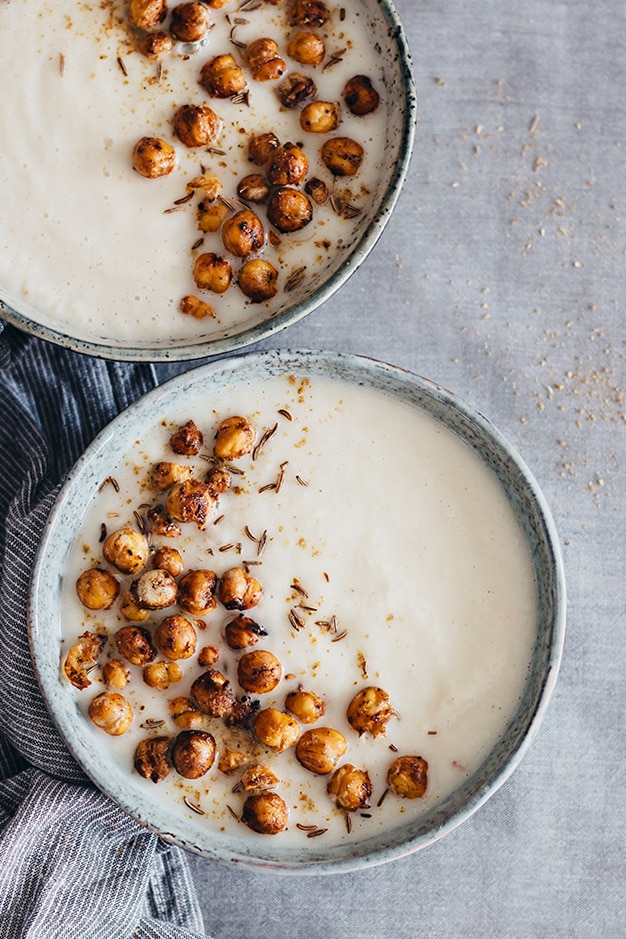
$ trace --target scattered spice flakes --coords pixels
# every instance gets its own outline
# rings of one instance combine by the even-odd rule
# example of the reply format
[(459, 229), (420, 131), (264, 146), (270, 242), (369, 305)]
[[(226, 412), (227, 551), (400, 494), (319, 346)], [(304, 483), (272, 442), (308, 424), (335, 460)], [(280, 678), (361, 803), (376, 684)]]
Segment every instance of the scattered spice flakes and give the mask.
[(309, 598), (309, 594), (306, 590), (299, 582), (295, 577), (290, 586), (294, 590), (298, 593), (305, 598)]
[(313, 831), (317, 829), (317, 825), (313, 824), (307, 825), (301, 823), (297, 823), (296, 826), (299, 830), (304, 831)]
[(186, 795), (183, 800), (184, 804), (191, 810), (197, 814), (204, 816), (206, 814), (202, 808), (196, 804), (190, 801)]
[(329, 58), (322, 68), (322, 72), (323, 72), (339, 63), (343, 61), (343, 57), (348, 49), (345, 47), (331, 54)]
[(117, 63), (120, 69), (125, 77), (128, 77), (128, 72), (124, 61), (121, 56), (117, 56)]
[(291, 625), (296, 631), (300, 631), (305, 625), (304, 620), (300, 617), (295, 608), (289, 610), (288, 618)]
[(363, 678), (366, 679), (368, 678), (367, 662), (363, 653), (359, 651), (357, 654), (357, 664), (361, 672)]
[(265, 430), (261, 437), (253, 449), (252, 454), (252, 460), (255, 461), (264, 447), (268, 442), (276, 433), (278, 429), (278, 421), (270, 428)]
[(65, 74), (66, 61), (63, 53), (59, 53), (59, 73), (62, 78)]
[(160, 719), (154, 719), (148, 718), (139, 726), (143, 729), (151, 730), (161, 728), (165, 723), (165, 721)]
[(380, 808), (385, 800), (389, 792), (389, 788), (386, 788), (379, 799), (377, 803), (377, 807)]
[(105, 489), (107, 485), (111, 485), (114, 489), (116, 493), (120, 493), (120, 487), (118, 481), (112, 476), (108, 476), (98, 488), (98, 493), (100, 493)]

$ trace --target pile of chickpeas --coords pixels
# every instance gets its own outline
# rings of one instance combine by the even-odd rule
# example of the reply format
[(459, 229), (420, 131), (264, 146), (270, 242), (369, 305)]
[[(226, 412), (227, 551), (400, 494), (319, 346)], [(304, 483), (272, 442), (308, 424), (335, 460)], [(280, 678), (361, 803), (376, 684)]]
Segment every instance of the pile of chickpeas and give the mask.
[[(199, 194), (195, 219), (202, 239), (206, 234), (221, 234), (221, 249), (198, 254), (193, 265), (193, 278), (200, 293), (222, 295), (234, 281), (253, 304), (271, 300), (278, 292), (279, 270), (269, 261), (259, 256), (268, 242), (277, 247), (284, 236), (300, 231), (312, 222), (315, 205), (322, 205), (330, 198), (328, 183), (309, 171), (309, 159), (301, 147), (291, 142), (282, 142), (269, 130), (248, 139), (248, 159), (259, 169), (241, 178), (236, 188), (236, 198), (221, 196), (222, 183), (214, 173), (204, 171), (187, 183), (188, 195)], [(318, 100), (314, 77), (289, 69), (274, 38), (260, 37), (243, 48), (241, 65), (231, 52), (212, 56), (200, 69), (197, 82), (211, 99), (229, 99), (237, 105), (250, 91), (248, 82), (274, 82), (278, 105), (288, 109), (300, 108), (299, 123), (304, 134), (325, 138), (318, 157), (332, 179), (355, 176), (366, 156), (362, 144), (346, 136), (331, 136), (339, 127), (342, 106), (359, 118), (375, 112), (381, 99), (368, 76), (355, 74), (344, 86), (341, 102)], [(175, 43), (203, 43), (211, 27), (211, 9), (223, 8), (228, 0), (180, 3), (169, 12), (166, 0), (130, 0), (128, 21), (136, 34), (139, 51), (149, 59), (160, 60), (171, 52)], [(291, 0), (288, 5), (288, 21), (293, 30), (286, 47), (286, 55), (301, 66), (314, 69), (322, 66), (327, 55), (324, 39), (317, 31), (328, 22), (331, 12), (323, 0)], [(223, 121), (208, 104), (184, 104), (172, 117), (173, 133), (186, 148), (217, 148)], [(134, 146), (131, 165), (140, 175), (152, 179), (173, 173), (177, 162), (175, 147), (163, 138), (144, 136)], [(212, 305), (200, 296), (191, 294), (181, 298), (180, 311), (197, 319), (215, 315)], [(267, 0), (275, 6), (282, 0)], [(241, 261), (235, 273), (232, 265)], [(169, 17), (168, 30), (162, 27)]]
[[(186, 569), (182, 555), (170, 542), (182, 535), (185, 524), (203, 530), (230, 488), (235, 462), (254, 451), (257, 433), (248, 419), (234, 414), (218, 424), (205, 478), (196, 478), (193, 467), (170, 458), (153, 465), (148, 478), (155, 500), (145, 505), (148, 531), (126, 526), (102, 535), (102, 562), (81, 572), (75, 586), (82, 606), (96, 612), (116, 609), (125, 622), (110, 637), (107, 630), (83, 633), (65, 657), (64, 673), (80, 692), (92, 685), (90, 676), (96, 667), (106, 690), (96, 694), (87, 707), (90, 720), (110, 736), (123, 736), (136, 718), (125, 691), (134, 670), (152, 690), (166, 692), (184, 677), (182, 662), (194, 659), (201, 670), (192, 682), (189, 694), (168, 698), (169, 715), (178, 732), (174, 737), (160, 732), (161, 722), (137, 745), (133, 762), (136, 772), (157, 784), (173, 770), (188, 781), (204, 777), (217, 760), (218, 770), (227, 776), (240, 773), (238, 788), (247, 795), (241, 818), (253, 831), (273, 835), (286, 828), (289, 812), (285, 801), (275, 790), (281, 782), (270, 767), (256, 762), (260, 744), (270, 755), (293, 747), (297, 761), (312, 774), (329, 777), (327, 793), (340, 809), (347, 813), (370, 808), (373, 784), (367, 771), (350, 763), (339, 764), (348, 747), (345, 735), (337, 728), (319, 725), (325, 713), (325, 701), (314, 690), (301, 687), (286, 694), (283, 708), (262, 705), (263, 696), (276, 691), (284, 675), (280, 661), (269, 649), (254, 647), (268, 636), (268, 630), (249, 615), (263, 597), (263, 587), (244, 562), (219, 574), (209, 569)], [(384, 689), (370, 686), (358, 690), (346, 710), (347, 725), (356, 734), (385, 735), (388, 722), (397, 715)], [(425, 794), (429, 767), (421, 756), (400, 756), (388, 767), (387, 786), (398, 796), (416, 799)], [(208, 645), (199, 647), (198, 634), (218, 605), (235, 614), (223, 629), (223, 642), (238, 655), (235, 683), (217, 669), (221, 648)], [(198, 456), (205, 441), (200, 430), (192, 420), (174, 430), (168, 441), (173, 455)], [(248, 747), (230, 747), (226, 728), (234, 728), (248, 740)], [(168, 613), (157, 623), (151, 618), (162, 610)]]

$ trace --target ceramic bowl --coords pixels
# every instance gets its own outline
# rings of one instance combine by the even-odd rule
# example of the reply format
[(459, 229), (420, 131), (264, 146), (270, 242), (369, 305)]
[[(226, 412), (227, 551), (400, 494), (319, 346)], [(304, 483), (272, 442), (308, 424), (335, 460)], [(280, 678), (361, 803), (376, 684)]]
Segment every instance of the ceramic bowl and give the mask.
[[(44, 530), (35, 565), (30, 597), (30, 638), (33, 661), (42, 692), (55, 723), (73, 755), (93, 781), (135, 819), (172, 842), (210, 859), (293, 873), (323, 873), (367, 867), (416, 851), (442, 837), (468, 818), (503, 784), (525, 753), (545, 711), (557, 677), (565, 630), (565, 588), (557, 535), (545, 499), (526, 465), (491, 423), (444, 388), (405, 371), (374, 360), (337, 353), (270, 351), (220, 360), (187, 373), (154, 390), (120, 415), (94, 440), (68, 476)], [(213, 830), (197, 814), (173, 812), (156, 787), (132, 774), (132, 755), (128, 755), (125, 767), (102, 754), (103, 732), (91, 725), (79, 708), (75, 691), (62, 676), (60, 665), (60, 641), (63, 634), (63, 587), (68, 556), (79, 535), (84, 517), (97, 498), (102, 483), (151, 427), (158, 428), (160, 418), (183, 404), (188, 413), (206, 412), (218, 391), (244, 389), (250, 382), (291, 375), (304, 379), (328, 378), (368, 389), (403, 403), (408, 414), (419, 411), (461, 439), (490, 471), (518, 521), (532, 561), (536, 590), (536, 624), (529, 666), (518, 703), (504, 729), (471, 775), (462, 777), (452, 792), (420, 816), (402, 822), (352, 841), (325, 846), (323, 838), (305, 839), (299, 847), (281, 845), (280, 837), (243, 838)]]

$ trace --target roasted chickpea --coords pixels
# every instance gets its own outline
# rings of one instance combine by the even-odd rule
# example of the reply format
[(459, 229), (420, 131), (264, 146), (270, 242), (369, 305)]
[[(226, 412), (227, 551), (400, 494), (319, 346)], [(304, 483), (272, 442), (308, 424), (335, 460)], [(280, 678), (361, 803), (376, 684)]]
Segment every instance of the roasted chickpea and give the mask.
[(242, 200), (258, 204), (265, 202), (269, 196), (270, 190), (269, 186), (264, 176), (260, 174), (251, 174), (242, 178), (238, 184), (237, 189), (237, 194)]
[(143, 37), (139, 45), (139, 50), (147, 59), (156, 60), (162, 56), (170, 53), (173, 45), (170, 36), (164, 32), (150, 33)]
[(220, 9), (230, 2), (230, 0), (206, 0), (208, 6), (212, 9), (216, 10)]
[(288, 46), (288, 55), (297, 61), (301, 64), (315, 67), (321, 64), (325, 56), (325, 45), (323, 40), (318, 34), (308, 31), (298, 31), (291, 39)]
[(290, 715), (271, 707), (259, 711), (254, 720), (253, 730), (259, 741), (266, 746), (276, 751), (281, 752), (297, 743), (300, 735), (300, 728), (296, 720)]
[(321, 149), (321, 157), (324, 164), (333, 175), (341, 177), (355, 175), (360, 167), (364, 157), (363, 147), (355, 141), (346, 137), (337, 137), (326, 140)]
[(285, 706), (301, 723), (306, 724), (314, 723), (324, 715), (325, 711), (325, 704), (322, 698), (315, 693), (308, 691), (298, 690), (287, 695), (285, 702)]
[(336, 129), (339, 123), (339, 108), (336, 103), (317, 100), (310, 103), (303, 108), (300, 115), (300, 125), (303, 130), (312, 133), (319, 133), (323, 134), (328, 133)]
[(235, 704), (231, 713), (224, 718), (225, 722), (228, 726), (237, 727), (248, 727), (253, 717), (258, 711), (260, 707), (260, 702), (245, 695), (243, 697), (236, 699)]
[(219, 178), (212, 173), (208, 172), (204, 172), (199, 176), (195, 177), (185, 185), (188, 192), (193, 192), (197, 190), (203, 190), (205, 194), (205, 198), (209, 201), (215, 201), (223, 188), (222, 183)]
[(248, 572), (241, 568), (237, 567), (228, 570), (222, 576), (219, 584), (218, 597), (225, 608), (229, 610), (247, 610), (257, 605), (263, 595), (263, 589), (260, 583)]
[(149, 779), (154, 783), (166, 778), (170, 771), (171, 767), (169, 758), (170, 738), (166, 736), (160, 736), (144, 739), (138, 744), (134, 756), (134, 768), (144, 778)]
[(375, 111), (378, 107), (380, 101), (380, 97), (378, 93), (374, 88), (371, 81), (367, 76), (361, 75), (357, 75), (349, 80), (343, 90), (343, 98), (350, 112), (357, 116), (365, 116)]
[(178, 550), (164, 545), (156, 550), (151, 559), (151, 567), (167, 571), (174, 578), (179, 577), (184, 568), (183, 558)]
[(113, 605), (120, 591), (119, 583), (111, 573), (105, 570), (97, 568), (93, 568), (83, 572), (78, 578), (76, 584), (77, 594), (82, 604), (91, 610), (108, 609)]
[(258, 764), (248, 768), (243, 772), (240, 780), (242, 789), (246, 792), (267, 790), (278, 784), (280, 780), (276, 776), (267, 766)]
[(274, 133), (264, 133), (250, 138), (248, 145), (248, 158), (250, 162), (260, 166), (266, 164), (274, 150), (280, 146), (280, 142)]
[(218, 768), (220, 772), (227, 776), (232, 776), (244, 765), (248, 762), (249, 758), (239, 750), (227, 749), (221, 752), (218, 763)]
[(132, 166), (135, 171), (142, 176), (150, 179), (162, 177), (170, 174), (176, 166), (176, 153), (173, 147), (165, 141), (159, 138), (144, 136), (135, 145), (132, 152)]
[(228, 217), (229, 209), (222, 201), (202, 200), (198, 205), (196, 213), (197, 225), (198, 229), (205, 233), (212, 233), (218, 231), (224, 220)]
[(370, 733), (374, 737), (386, 734), (386, 726), (390, 719), (398, 715), (389, 702), (389, 695), (382, 689), (378, 687), (366, 687), (357, 693), (349, 704), (347, 711), (347, 720), (358, 734)]
[(211, 734), (205, 731), (192, 730), (179, 732), (172, 749), (172, 762), (179, 775), (189, 779), (196, 779), (205, 775), (213, 764), (216, 754), (216, 745), (215, 740)]
[(369, 775), (365, 770), (358, 769), (351, 764), (344, 764), (335, 771), (328, 782), (327, 789), (328, 794), (334, 799), (338, 807), (346, 811), (355, 811), (367, 809), (371, 806), (372, 785)]
[(183, 673), (181, 668), (176, 662), (170, 662), (158, 661), (146, 665), (143, 670), (143, 680), (147, 686), (160, 690), (167, 690), (172, 683), (176, 683), (182, 679)]
[(176, 583), (172, 577), (166, 570), (154, 569), (146, 572), (131, 584), (131, 594), (138, 606), (145, 609), (154, 610), (164, 609), (176, 602), (178, 591)]
[(164, 617), (157, 627), (154, 633), (154, 641), (157, 647), (167, 658), (172, 660), (187, 659), (195, 653), (197, 640), (196, 629), (186, 618), (179, 615)]
[(309, 163), (305, 153), (295, 144), (289, 142), (274, 151), (268, 161), (266, 171), (269, 182), (274, 186), (298, 186), (305, 178), (308, 171)]
[(185, 730), (196, 729), (202, 726), (204, 722), (204, 718), (200, 711), (197, 710), (195, 705), (191, 698), (184, 696), (179, 696), (172, 699), (168, 702), (168, 707), (173, 720), (177, 727)]
[(166, 509), (170, 516), (176, 520), (185, 523), (194, 522), (199, 529), (203, 528), (214, 509), (216, 502), (207, 485), (195, 479), (191, 479), (173, 486), (166, 499)]
[(220, 658), (220, 650), (215, 646), (204, 646), (199, 650), (197, 663), (204, 668), (213, 666)]
[(245, 89), (247, 83), (243, 71), (231, 54), (225, 54), (217, 56), (205, 63), (200, 74), (200, 84), (211, 97), (223, 99), (231, 97), (240, 93)]
[(216, 142), (221, 131), (222, 123), (220, 119), (211, 108), (203, 105), (190, 105), (182, 106), (176, 113), (173, 120), (175, 133), (186, 147), (191, 148), (206, 146)]
[(165, 510), (164, 506), (160, 505), (150, 507), (146, 513), (151, 532), (156, 535), (168, 538), (180, 537), (182, 533), (182, 529), (178, 523), (172, 520)]
[(428, 762), (420, 756), (407, 755), (396, 758), (392, 763), (387, 773), (387, 785), (394, 794), (404, 798), (413, 799), (420, 798), (425, 795), (428, 785)]
[(76, 688), (83, 690), (91, 684), (88, 674), (89, 670), (96, 665), (105, 642), (105, 637), (86, 631), (81, 635), (76, 643), (71, 646), (65, 659), (64, 668), (65, 675)]
[(127, 667), (120, 661), (116, 659), (109, 659), (103, 666), (102, 670), (103, 678), (107, 686), (121, 691), (128, 683), (130, 679), (130, 673)]
[(178, 603), (182, 610), (195, 616), (202, 616), (213, 611), (216, 607), (217, 603), (215, 596), (215, 592), (217, 584), (217, 577), (214, 571), (206, 569), (195, 569), (187, 572), (179, 581)]
[(278, 270), (270, 263), (261, 259), (252, 259), (245, 262), (241, 267), (238, 278), (238, 284), (243, 293), (254, 303), (264, 302), (274, 297), (277, 291)]
[(285, 61), (280, 57), (278, 46), (275, 41), (269, 38), (259, 38), (249, 44), (245, 52), (245, 56), (251, 70), (254, 79), (262, 82), (275, 80), (283, 76), (287, 68)]
[(252, 451), (255, 443), (256, 433), (252, 424), (242, 416), (233, 416), (223, 420), (218, 427), (215, 437), (214, 454), (218, 459), (229, 460), (239, 459)]
[(325, 182), (317, 177), (313, 177), (306, 182), (304, 189), (306, 192), (316, 204), (321, 205), (327, 201), (329, 194), (328, 188)]
[(200, 289), (209, 290), (218, 294), (223, 294), (231, 284), (232, 276), (232, 268), (230, 263), (223, 257), (211, 252), (207, 252), (199, 255), (196, 259), (193, 269), (193, 277), (196, 284)]
[(150, 30), (154, 29), (164, 21), (168, 12), (166, 0), (130, 0), (128, 13), (129, 21), (131, 25), (143, 30)]
[(124, 734), (128, 729), (133, 719), (133, 712), (130, 704), (124, 696), (116, 692), (102, 692), (91, 701), (88, 708), (88, 714), (93, 723), (110, 735), (117, 736)]
[[(169, 439), (171, 449), (177, 454), (189, 456), (197, 455), (201, 448), (203, 443), (203, 435), (193, 420), (189, 420), (186, 424), (178, 427), (172, 434)], [(184, 480), (189, 476), (183, 476)]]
[(259, 640), (259, 638), (267, 636), (267, 631), (257, 623), (249, 617), (241, 614), (226, 625), (225, 630), (225, 635), (226, 641), (229, 647), (236, 650), (244, 649), (256, 644)]
[(148, 545), (147, 540), (143, 534), (131, 528), (122, 528), (108, 535), (103, 544), (103, 554), (105, 559), (124, 574), (134, 574), (144, 567), (148, 556)]
[(330, 17), (330, 13), (326, 4), (323, 0), (294, 0), (289, 9), (289, 19), (291, 24), (295, 25), (313, 27), (320, 27), (324, 25)]
[(237, 675), (239, 683), (246, 691), (256, 694), (263, 694), (272, 691), (280, 682), (282, 675), (282, 668), (278, 659), (270, 652), (266, 650), (254, 650), (243, 655), (238, 664)]
[(242, 814), (242, 819), (249, 828), (258, 833), (272, 835), (277, 834), (286, 827), (288, 820), (288, 809), (286, 803), (277, 793), (265, 792), (249, 796), (244, 803)]
[(190, 693), (199, 710), (211, 717), (223, 717), (231, 713), (235, 704), (235, 700), (231, 684), (222, 673), (215, 669), (209, 669), (196, 678), (191, 687)]
[(152, 468), (149, 479), (152, 488), (158, 491), (162, 491), (169, 488), (176, 483), (189, 479), (192, 475), (192, 467), (166, 461), (162, 461), (155, 464)]
[(345, 754), (347, 743), (343, 734), (333, 728), (327, 727), (318, 727), (304, 732), (300, 738), (296, 747), (296, 756), (299, 762), (308, 770), (319, 775), (324, 775), (331, 772), (340, 758)]
[(185, 315), (189, 315), (197, 319), (202, 319), (215, 316), (215, 311), (212, 306), (194, 295), (187, 295), (181, 299), (179, 306), (179, 311)]
[(315, 98), (317, 94), (317, 87), (311, 78), (302, 74), (294, 72), (287, 76), (281, 84), (277, 86), (276, 93), (282, 105), (289, 109), (293, 109), (309, 98)]
[(286, 233), (300, 230), (310, 223), (312, 219), (312, 209), (311, 202), (305, 194), (295, 189), (283, 187), (276, 190), (270, 198), (268, 205), (268, 220), (281, 232)]
[(212, 467), (207, 473), (206, 478), (206, 482), (212, 494), (216, 499), (230, 489), (232, 482), (232, 477), (228, 471), (219, 467)]
[(183, 2), (173, 8), (170, 26), (171, 35), (180, 42), (191, 43), (198, 42), (203, 39), (210, 27), (210, 15), (206, 6), (199, 2)]
[(151, 636), (147, 629), (134, 625), (128, 625), (120, 628), (115, 635), (115, 640), (118, 651), (121, 656), (133, 665), (144, 667), (156, 658), (156, 650), (153, 644)]
[(150, 611), (138, 606), (131, 592), (127, 591), (123, 597), (120, 606), (120, 612), (126, 620), (133, 622), (144, 622), (148, 620), (150, 616)]
[(222, 228), (222, 239), (225, 249), (237, 257), (244, 258), (261, 249), (265, 243), (265, 235), (263, 225), (257, 215), (249, 209), (243, 209), (224, 221)]

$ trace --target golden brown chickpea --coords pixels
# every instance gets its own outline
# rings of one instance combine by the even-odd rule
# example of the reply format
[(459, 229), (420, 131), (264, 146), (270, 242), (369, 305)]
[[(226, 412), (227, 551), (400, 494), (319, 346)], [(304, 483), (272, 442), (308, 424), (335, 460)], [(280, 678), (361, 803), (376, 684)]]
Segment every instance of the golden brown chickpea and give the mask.
[(428, 783), (428, 762), (420, 756), (407, 755), (396, 758), (392, 763), (387, 773), (387, 785), (394, 794), (403, 798), (414, 799), (423, 797), (427, 791)]
[(93, 723), (110, 735), (117, 736), (124, 734), (130, 726), (134, 715), (130, 704), (124, 696), (116, 692), (102, 692), (91, 701), (88, 708), (88, 714)]
[(331, 772), (340, 758), (344, 755), (347, 745), (345, 738), (339, 731), (329, 727), (311, 728), (303, 733), (296, 747), (296, 756), (299, 762), (308, 770), (319, 775), (324, 775)]
[(179, 582), (178, 602), (181, 609), (194, 616), (202, 616), (211, 612), (216, 608), (217, 602), (215, 596), (215, 592), (217, 584), (217, 577), (214, 571), (206, 569), (194, 569), (185, 573)]
[(264, 302), (274, 297), (277, 291), (278, 272), (274, 266), (267, 261), (258, 258), (246, 261), (241, 267), (238, 278), (238, 284), (242, 292), (254, 303)]
[(212, 306), (194, 295), (186, 295), (181, 300), (179, 304), (179, 311), (185, 315), (189, 315), (197, 319), (202, 319), (215, 316), (215, 311)]
[(221, 752), (218, 764), (218, 768), (225, 776), (231, 776), (238, 771), (239, 768), (247, 763), (249, 758), (239, 750), (227, 749)]
[(389, 695), (382, 689), (378, 687), (366, 687), (357, 693), (349, 704), (347, 711), (347, 720), (353, 728), (360, 735), (368, 732), (374, 737), (385, 735), (387, 722), (398, 715), (389, 702)]
[(198, 190), (203, 190), (205, 197), (208, 201), (214, 201), (218, 196), (223, 188), (220, 179), (212, 173), (208, 172), (202, 174), (194, 178), (185, 185), (188, 192), (192, 192)]
[(246, 691), (256, 694), (264, 694), (273, 690), (280, 682), (282, 675), (282, 668), (278, 659), (270, 652), (266, 650), (254, 650), (243, 655), (238, 664), (237, 675), (239, 683)]
[(205, 233), (212, 233), (218, 231), (229, 212), (227, 206), (221, 201), (202, 200), (198, 205), (196, 213), (197, 225), (198, 229)]
[(274, 133), (264, 133), (250, 138), (248, 145), (248, 158), (250, 162), (260, 166), (266, 164), (274, 150), (280, 146), (279, 140)]
[(173, 486), (166, 499), (166, 510), (173, 519), (185, 523), (195, 523), (198, 528), (202, 529), (213, 511), (217, 501), (212, 495), (207, 485), (195, 479), (191, 479)]
[(196, 729), (202, 726), (204, 722), (204, 717), (197, 709), (191, 698), (184, 696), (179, 696), (172, 699), (168, 702), (168, 707), (173, 720), (177, 727), (186, 730)]
[(374, 88), (371, 81), (367, 76), (361, 75), (357, 75), (350, 79), (346, 84), (343, 91), (343, 97), (346, 104), (351, 113), (357, 116), (364, 116), (374, 112), (378, 107), (380, 101), (380, 97), (378, 93)]
[(326, 4), (323, 0), (294, 0), (289, 9), (289, 14), (290, 24), (295, 25), (313, 27), (321, 27), (329, 20), (330, 13)]
[(172, 577), (167, 571), (159, 569), (147, 571), (131, 584), (131, 595), (139, 607), (151, 610), (158, 610), (167, 608), (176, 602), (178, 591), (176, 583)]
[(222, 228), (222, 239), (225, 249), (237, 257), (246, 258), (263, 247), (265, 242), (265, 235), (263, 225), (257, 215), (249, 209), (243, 209), (224, 221)]
[(318, 34), (308, 31), (298, 31), (291, 39), (288, 46), (288, 55), (297, 61), (301, 64), (315, 67), (321, 64), (325, 56), (325, 45), (323, 40)]
[(151, 634), (143, 627), (132, 625), (120, 627), (115, 636), (115, 640), (118, 651), (121, 656), (133, 665), (143, 667), (153, 661), (156, 657), (156, 650), (152, 642)]
[(130, 673), (127, 667), (120, 661), (116, 659), (109, 659), (103, 666), (102, 670), (103, 678), (107, 686), (119, 690), (125, 688), (130, 679)]
[(105, 559), (124, 574), (134, 574), (144, 567), (148, 556), (148, 545), (147, 540), (143, 534), (131, 528), (122, 528), (108, 535), (103, 544), (103, 554)]
[(147, 59), (156, 60), (162, 56), (170, 53), (173, 45), (170, 36), (164, 32), (150, 33), (143, 37), (139, 45), (139, 50)]
[(178, 615), (164, 617), (157, 627), (154, 633), (154, 641), (158, 649), (169, 659), (173, 660), (186, 659), (192, 656), (196, 650), (197, 637), (195, 628), (185, 617)]
[(143, 670), (143, 679), (146, 685), (157, 690), (167, 690), (172, 683), (176, 683), (182, 679), (183, 674), (182, 670), (178, 664), (174, 662), (157, 661), (146, 665)]
[(166, 778), (170, 771), (171, 765), (169, 760), (170, 738), (166, 736), (160, 736), (144, 739), (138, 744), (134, 756), (134, 768), (144, 778), (149, 779), (154, 783)]
[(214, 646), (204, 646), (199, 650), (197, 663), (204, 668), (212, 667), (220, 659), (220, 650)]
[(264, 176), (260, 174), (251, 174), (242, 178), (237, 185), (237, 193), (240, 199), (257, 204), (265, 202), (269, 196), (270, 190), (269, 186)]
[(248, 694), (236, 699), (233, 711), (228, 715), (224, 719), (227, 726), (248, 728), (253, 718), (260, 708), (260, 701), (252, 699)]
[(191, 687), (190, 693), (199, 710), (211, 717), (224, 717), (232, 712), (235, 702), (231, 684), (222, 673), (215, 669), (209, 669), (196, 678)]
[(179, 732), (172, 749), (172, 762), (179, 775), (189, 779), (197, 779), (205, 775), (213, 764), (216, 754), (216, 747), (215, 740), (211, 734), (205, 731), (192, 730)]
[(226, 5), (231, 1), (229, 0), (206, 0), (208, 6), (212, 9), (216, 10), (220, 9)]
[(312, 133), (317, 133), (326, 134), (336, 129), (339, 123), (339, 108), (336, 103), (316, 100), (310, 103), (303, 108), (300, 115), (300, 125), (303, 130)]
[(267, 631), (252, 619), (241, 614), (226, 625), (225, 630), (225, 636), (228, 646), (232, 649), (239, 650), (247, 648), (258, 643), (259, 638), (267, 636)]
[(131, 592), (127, 591), (123, 597), (120, 606), (120, 612), (126, 620), (133, 622), (144, 622), (148, 620), (150, 616), (150, 611), (139, 607), (135, 601)]
[(259, 711), (254, 720), (253, 730), (259, 741), (266, 746), (276, 751), (281, 752), (296, 744), (300, 735), (300, 728), (296, 720), (290, 715), (271, 707)]
[(211, 493), (216, 499), (230, 489), (232, 482), (232, 477), (228, 471), (219, 467), (212, 467), (207, 473), (206, 478), (206, 482), (210, 489)]
[(147, 517), (150, 527), (150, 531), (154, 534), (169, 538), (181, 537), (182, 532), (182, 528), (175, 522), (169, 516), (162, 505), (156, 505), (147, 510)]
[(227, 610), (247, 610), (257, 605), (263, 595), (263, 589), (260, 583), (248, 572), (241, 568), (237, 567), (228, 570), (222, 576), (219, 583), (218, 596), (220, 601)]
[(287, 71), (287, 65), (279, 53), (278, 46), (274, 40), (264, 37), (255, 40), (248, 45), (244, 55), (249, 65), (254, 79), (261, 82), (277, 80)]
[(315, 84), (311, 78), (300, 73), (294, 73), (287, 76), (276, 89), (276, 93), (282, 105), (289, 109), (293, 109), (309, 98), (315, 98), (317, 94), (317, 89)]
[(331, 777), (327, 786), (327, 792), (335, 801), (338, 807), (346, 811), (355, 811), (367, 809), (371, 806), (372, 784), (367, 771), (359, 769), (348, 763), (338, 768)]
[(179, 577), (184, 568), (183, 558), (178, 550), (167, 546), (164, 546), (157, 549), (151, 558), (150, 566), (154, 568), (165, 570), (174, 578)]
[(149, 479), (151, 487), (159, 492), (169, 488), (176, 483), (184, 481), (192, 477), (192, 468), (189, 466), (184, 466), (179, 464), (166, 461), (162, 461), (155, 464), (151, 471)]
[(78, 578), (76, 584), (77, 594), (82, 604), (91, 610), (108, 609), (113, 605), (120, 591), (119, 583), (110, 572), (97, 568), (93, 568), (83, 572)]
[(198, 42), (203, 39), (210, 27), (210, 15), (206, 6), (199, 2), (183, 2), (173, 8), (170, 26), (171, 35), (180, 42), (191, 43)]
[(229, 460), (238, 459), (252, 452), (255, 443), (256, 433), (252, 424), (242, 416), (232, 416), (223, 420), (218, 427), (215, 437), (214, 454), (218, 459)]
[(87, 630), (80, 636), (78, 640), (69, 650), (64, 663), (64, 671), (66, 676), (75, 687), (81, 690), (89, 686), (91, 682), (88, 676), (88, 671), (96, 665), (103, 647), (106, 637), (97, 635)]
[(128, 16), (131, 25), (143, 30), (150, 30), (154, 29), (164, 21), (168, 12), (166, 0), (130, 0)]
[(325, 704), (322, 698), (315, 693), (308, 691), (298, 690), (287, 695), (285, 702), (285, 706), (301, 723), (306, 724), (314, 723), (324, 715), (325, 711)]
[(223, 99), (231, 97), (240, 93), (245, 89), (247, 83), (243, 71), (231, 54), (225, 54), (217, 56), (205, 63), (200, 74), (200, 84), (211, 97)]
[(355, 141), (346, 137), (337, 137), (326, 140), (321, 149), (321, 158), (328, 170), (335, 176), (343, 177), (355, 175), (361, 166), (364, 156), (363, 147)]
[(297, 231), (303, 228), (312, 221), (312, 204), (305, 194), (295, 189), (287, 187), (281, 187), (274, 192), (270, 198), (268, 205), (268, 219), (280, 232), (285, 233)]
[(249, 828), (258, 833), (273, 835), (277, 834), (286, 827), (288, 820), (288, 809), (286, 803), (277, 793), (267, 792), (249, 796), (243, 805), (242, 819)]
[(317, 177), (313, 177), (306, 182), (304, 189), (306, 192), (316, 204), (321, 205), (327, 201), (329, 194), (328, 188), (325, 182)]
[(248, 768), (243, 772), (240, 780), (242, 789), (246, 792), (267, 790), (278, 784), (280, 780), (276, 776), (267, 766), (258, 764)]
[(146, 178), (152, 179), (169, 175), (174, 169), (176, 165), (176, 153), (173, 147), (165, 141), (159, 138), (145, 136), (136, 143), (132, 152), (132, 167), (137, 173)]
[(207, 252), (199, 255), (196, 259), (193, 269), (193, 277), (198, 288), (211, 291), (218, 294), (223, 294), (231, 284), (232, 276), (232, 268), (230, 263), (223, 257), (211, 252)]
[[(197, 455), (201, 448), (203, 443), (203, 435), (193, 420), (189, 420), (186, 424), (179, 426), (172, 434), (169, 439), (169, 443), (172, 450), (177, 454), (189, 456)], [(189, 478), (184, 475), (184, 479)]]
[(294, 144), (289, 142), (274, 151), (268, 161), (266, 172), (268, 181), (274, 186), (298, 186), (305, 178), (308, 171), (309, 162), (304, 152)]
[(207, 146), (216, 142), (221, 131), (222, 124), (221, 120), (210, 107), (202, 105), (183, 105), (176, 113), (173, 120), (174, 131), (184, 145), (189, 148)]

